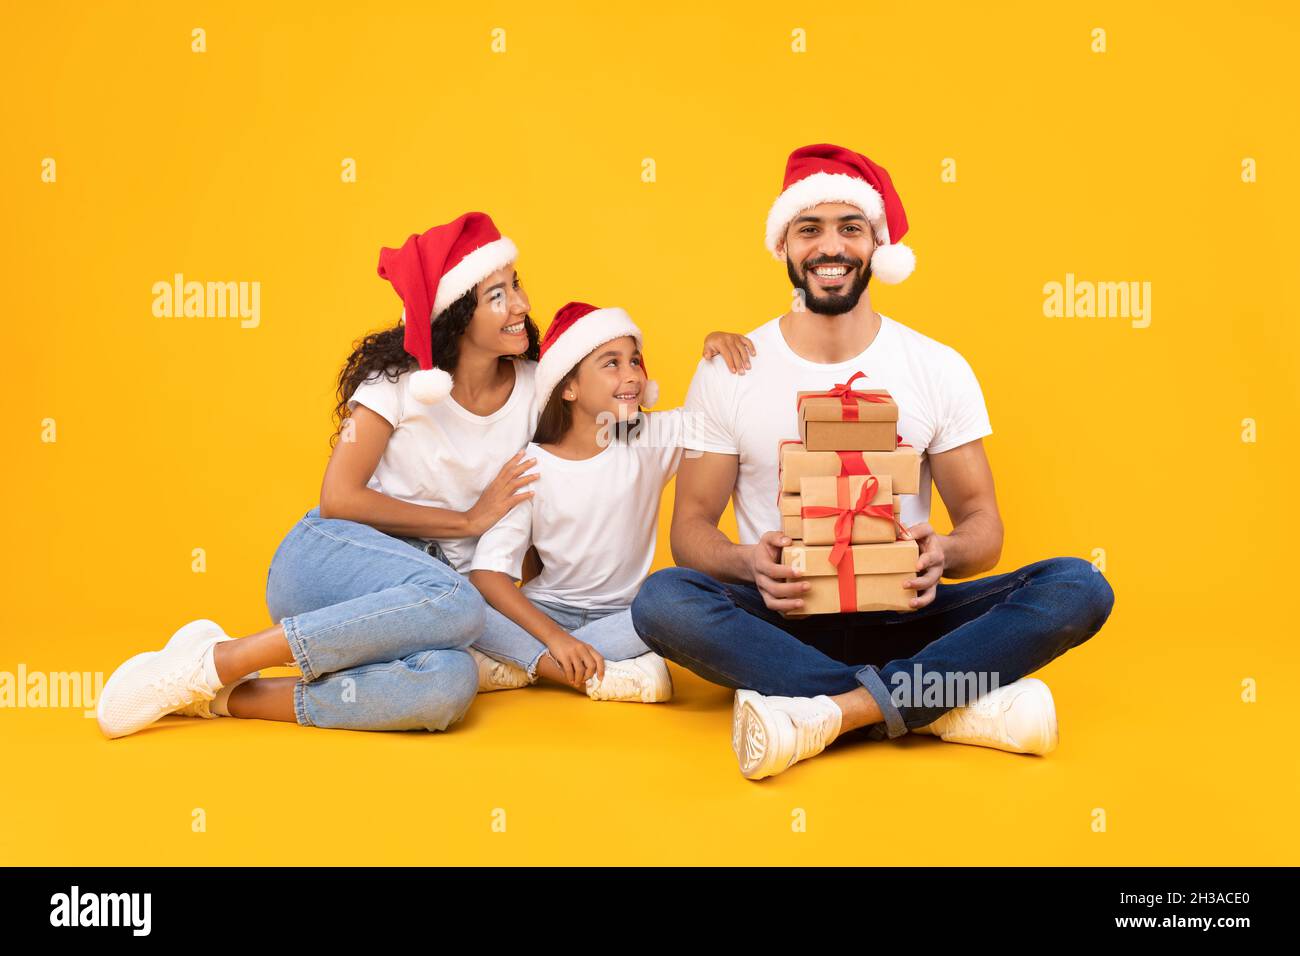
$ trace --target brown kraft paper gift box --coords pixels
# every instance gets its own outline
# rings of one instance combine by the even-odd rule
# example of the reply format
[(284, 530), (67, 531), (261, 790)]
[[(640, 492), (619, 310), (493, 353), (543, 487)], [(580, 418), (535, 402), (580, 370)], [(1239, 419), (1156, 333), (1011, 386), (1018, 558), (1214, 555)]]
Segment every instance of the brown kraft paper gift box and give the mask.
[(798, 391), (798, 415), (800, 438), (807, 451), (894, 451), (897, 446), (898, 407), (885, 389), (859, 389), (856, 393), (877, 397), (879, 401), (850, 397), (832, 397), (819, 392)]
[(802, 577), (812, 585), (802, 597), (804, 607), (782, 614), (792, 618), (820, 614), (883, 610), (911, 611), (910, 601), (917, 592), (902, 585), (915, 576), (919, 550), (916, 540), (908, 539), (886, 543), (849, 546), (842, 560), (843, 572), (830, 562), (833, 546), (809, 546), (798, 543), (785, 547), (782, 552), (782, 564), (802, 568)]
[(890, 477), (894, 495), (918, 494), (920, 490), (920, 454), (911, 445), (901, 444), (893, 451), (876, 452), (847, 450), (842, 454), (836, 451), (809, 452), (801, 442), (787, 439), (779, 443), (778, 453), (781, 493), (798, 494), (800, 478), (822, 476), (835, 477), (866, 472), (879, 476), (886, 475)]
[(852, 521), (849, 544), (861, 544), (893, 542), (896, 537), (894, 519), (896, 515), (892, 507), (893, 496), (889, 477), (872, 476), (850, 476), (842, 478), (820, 477), (801, 479), (802, 540), (807, 546), (836, 544), (835, 532), (839, 515), (809, 516), (808, 510), (812, 508), (832, 509), (855, 506), (864, 494), (870, 495), (866, 505), (885, 506), (889, 516), (855, 514)]
[[(782, 531), (787, 537), (803, 543), (803, 520), (801, 516), (802, 502), (799, 494), (781, 494), (779, 506), (782, 519)], [(896, 494), (891, 496), (895, 520), (901, 515), (901, 497)]]

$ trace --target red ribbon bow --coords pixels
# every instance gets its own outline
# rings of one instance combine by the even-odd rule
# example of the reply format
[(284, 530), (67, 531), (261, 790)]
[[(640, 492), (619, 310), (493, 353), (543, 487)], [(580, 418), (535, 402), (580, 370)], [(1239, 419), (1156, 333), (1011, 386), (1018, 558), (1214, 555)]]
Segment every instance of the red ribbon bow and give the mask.
[(830, 391), (800, 395), (797, 401), (797, 410), (801, 408), (804, 400), (811, 398), (839, 398), (842, 406), (842, 421), (859, 421), (858, 400), (873, 403), (889, 403), (890, 399), (884, 395), (853, 390), (851, 385), (859, 378), (866, 378), (866, 374), (859, 371), (853, 374), (847, 382), (834, 385)]
[(864, 481), (857, 503), (849, 506), (848, 476), (837, 477), (837, 506), (803, 506), (800, 514), (805, 518), (836, 517), (834, 531), (835, 543), (829, 556), (830, 563), (836, 567), (841, 613), (857, 611), (856, 585), (854, 567), (850, 551), (853, 521), (857, 515), (885, 518), (893, 523), (895, 530), (895, 540), (910, 539), (910, 535), (894, 515), (892, 503), (877, 505), (869, 504), (879, 489), (879, 480), (873, 474)]

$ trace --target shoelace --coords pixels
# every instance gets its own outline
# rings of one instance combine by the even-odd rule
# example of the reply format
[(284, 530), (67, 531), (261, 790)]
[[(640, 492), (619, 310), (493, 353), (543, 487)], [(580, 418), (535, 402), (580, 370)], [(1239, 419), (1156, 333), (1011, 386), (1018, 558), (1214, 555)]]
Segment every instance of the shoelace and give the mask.
[(796, 736), (796, 752), (792, 759), (802, 759), (808, 756), (818, 753), (826, 747), (831, 719), (829, 715), (819, 714), (814, 722), (795, 720)]
[(1006, 700), (1000, 700), (991, 694), (987, 694), (968, 705), (949, 711), (951, 724), (946, 731), (952, 735), (965, 737), (987, 735), (986, 721), (997, 718), (1006, 704)]
[(606, 662), (605, 675), (603, 680), (598, 681), (593, 677), (593, 690), (604, 697), (620, 697), (640, 695), (640, 683), (634, 674), (627, 670), (614, 667), (610, 662)]
[(489, 681), (498, 686), (514, 687), (518, 683), (513, 674), (511, 666), (505, 663), (488, 657), (490, 662), (489, 671)]
[(174, 711), (192, 702), (191, 692), (205, 699), (212, 699), (202, 682), (203, 666), (201, 660), (197, 667), (189, 671), (173, 670), (160, 675), (152, 681), (151, 685), (161, 698), (163, 703), (170, 711)]

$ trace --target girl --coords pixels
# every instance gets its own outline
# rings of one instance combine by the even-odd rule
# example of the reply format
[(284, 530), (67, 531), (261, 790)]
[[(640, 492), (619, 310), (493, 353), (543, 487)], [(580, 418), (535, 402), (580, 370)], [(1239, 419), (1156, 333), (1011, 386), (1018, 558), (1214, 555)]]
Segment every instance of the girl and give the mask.
[[(515, 264), (517, 250), (484, 213), (472, 212), (380, 252), (379, 275), (391, 282), (404, 303), (403, 324), (363, 338), (339, 375), (336, 436), (317, 507), (310, 509), (279, 544), (267, 576), (267, 604), (275, 627), (235, 640), (210, 620), (195, 620), (179, 629), (162, 649), (137, 655), (118, 667), (101, 693), (97, 711), (100, 729), (110, 738), (132, 733), (168, 714), (276, 719), (312, 726), (369, 730), (445, 729), (463, 717), (480, 686), (480, 671), (469, 648), (482, 633), (488, 609), (464, 577), (479, 535), (530, 495), (522, 449), (537, 422), (534, 383), (539, 336)], [(302, 678), (258, 678), (260, 667), (296, 664)]]
[[(571, 302), (558, 312), (541, 344), (536, 380), (540, 422), (526, 454), (537, 466), (530, 476), (538, 478), (529, 497), (480, 538), (468, 577), (500, 616), (491, 617), (476, 647), (500, 662), (508, 686), (525, 686), (540, 677), (585, 690), (592, 699), (655, 702), (671, 697), (671, 680), (664, 661), (641, 642), (631, 623), (630, 606), (653, 561), (661, 493), (680, 463), (684, 433), (683, 410), (639, 415), (641, 404), (654, 405), (658, 387), (647, 379), (640, 331), (624, 310)], [(747, 366), (754, 347), (741, 335), (723, 353), (732, 372)], [(543, 564), (540, 574), (516, 588), (531, 543)]]

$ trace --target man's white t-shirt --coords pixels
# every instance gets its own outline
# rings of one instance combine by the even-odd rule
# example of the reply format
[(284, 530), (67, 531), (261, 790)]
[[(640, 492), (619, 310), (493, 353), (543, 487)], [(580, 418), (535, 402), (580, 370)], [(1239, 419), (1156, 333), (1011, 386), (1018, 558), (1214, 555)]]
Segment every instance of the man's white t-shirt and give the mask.
[[(505, 404), (491, 415), (479, 416), (460, 406), (451, 395), (432, 405), (424, 405), (410, 396), (408, 383), (411, 372), (404, 372), (394, 382), (378, 372), (359, 385), (348, 404), (362, 404), (383, 417), (394, 428), (383, 455), (366, 486), (401, 501), (464, 512), (471, 508), (508, 460), (529, 443), (538, 421), (534, 383), (536, 362), (515, 358), (515, 385)], [(461, 572), (468, 570), (478, 537), (436, 539), (454, 568)]]
[(842, 363), (824, 364), (803, 359), (790, 348), (780, 329), (779, 316), (749, 334), (756, 351), (746, 375), (731, 375), (721, 355), (700, 362), (688, 391), (685, 408), (689, 414), (685, 443), (690, 450), (739, 455), (739, 471), (733, 498), (741, 544), (754, 544), (764, 532), (782, 528), (777, 502), (778, 441), (798, 438), (797, 391), (827, 390), (860, 370), (866, 375), (853, 385), (859, 389), (876, 387), (888, 390), (899, 408), (898, 434), (921, 453), (920, 494), (902, 496), (900, 521), (907, 527), (929, 519), (931, 493), (929, 456), (989, 435), (992, 431), (981, 388), (970, 366), (957, 351), (880, 314), (881, 327), (871, 344), (860, 354)]
[(522, 577), (522, 561), (531, 542), (536, 548), (545, 569), (520, 588), (528, 598), (587, 609), (621, 609), (631, 605), (654, 560), (660, 499), (665, 485), (675, 475), (683, 453), (683, 410), (645, 413), (648, 419), (631, 442), (613, 441), (592, 458), (577, 461), (561, 458), (530, 442), (527, 456), (539, 459), (530, 472), (541, 476), (529, 486), (536, 493), (532, 499), (515, 507), (481, 537), (470, 568), (503, 572), (516, 581)]

